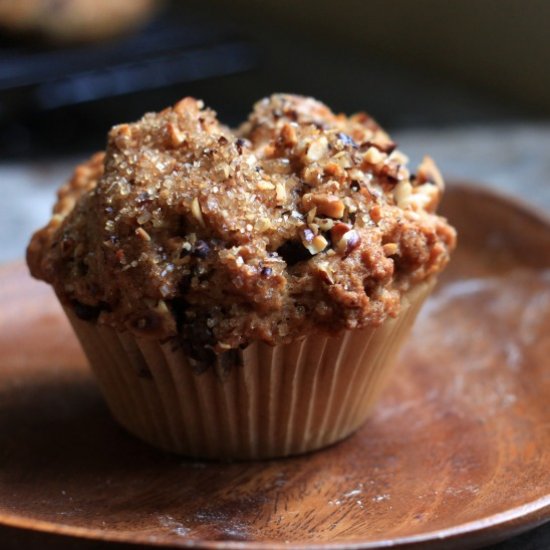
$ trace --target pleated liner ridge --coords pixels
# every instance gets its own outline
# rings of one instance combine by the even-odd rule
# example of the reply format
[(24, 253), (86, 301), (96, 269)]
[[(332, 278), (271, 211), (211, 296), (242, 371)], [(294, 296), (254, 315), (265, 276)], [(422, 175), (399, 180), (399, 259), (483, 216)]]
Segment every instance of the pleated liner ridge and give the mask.
[(364, 422), (390, 371), (388, 367), (408, 332), (422, 303), (432, 289), (434, 281), (417, 286), (402, 298), (402, 307), (398, 318), (388, 319), (381, 327), (347, 331), (337, 338), (315, 334), (290, 344), (273, 347), (257, 341), (242, 351), (241, 364), (224, 370), (208, 368), (199, 374), (180, 347), (134, 336), (128, 332), (120, 333), (111, 328), (80, 320), (67, 308), (67, 314), (83, 347), (113, 416), (131, 433), (162, 449), (194, 457), (251, 459), (279, 457), (307, 452), (333, 443), (351, 434)]

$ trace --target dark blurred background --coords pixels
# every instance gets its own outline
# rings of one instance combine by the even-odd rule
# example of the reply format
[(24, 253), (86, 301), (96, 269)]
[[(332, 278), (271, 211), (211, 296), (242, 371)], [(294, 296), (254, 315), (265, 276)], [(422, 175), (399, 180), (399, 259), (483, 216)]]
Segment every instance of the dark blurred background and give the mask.
[[(112, 124), (138, 118), (144, 111), (160, 109), (185, 95), (199, 96), (218, 111), (222, 119), (233, 125), (240, 122), (256, 99), (277, 90), (313, 95), (340, 111), (368, 110), (391, 130), (406, 128), (434, 128), (520, 121), (540, 121), (550, 116), (550, 3), (546, 0), (467, 0), (444, 2), (437, 0), (341, 0), (337, 2), (235, 0), (229, 3), (220, 0), (155, 3), (137, 1), (144, 13), (130, 28), (115, 29), (109, 36), (64, 33), (55, 28), (18, 27), (5, 15), (0, 53), (0, 156), (15, 159), (82, 153), (103, 147), (105, 132)], [(3, 4), (50, 4), (50, 10), (63, 10), (68, 0), (0, 0), (0, 26)], [(98, 28), (106, 22), (92, 21)]]
[[(112, 124), (138, 119), (144, 112), (161, 109), (187, 95), (201, 97), (231, 126), (243, 120), (255, 100), (274, 92), (289, 92), (315, 96), (337, 111), (367, 110), (381, 122), (415, 163), (427, 151), (436, 159), (448, 179), (474, 180), (504, 190), (550, 211), (550, 2), (546, 0), (342, 0), (335, 1), (245, 0), (157, 1), (151, 0), (0, 0), (0, 262), (22, 258), (31, 231), (46, 223), (57, 187), (67, 178), (75, 164), (104, 146), (106, 132)], [(543, 528), (497, 547), (508, 550), (550, 548), (550, 529)]]

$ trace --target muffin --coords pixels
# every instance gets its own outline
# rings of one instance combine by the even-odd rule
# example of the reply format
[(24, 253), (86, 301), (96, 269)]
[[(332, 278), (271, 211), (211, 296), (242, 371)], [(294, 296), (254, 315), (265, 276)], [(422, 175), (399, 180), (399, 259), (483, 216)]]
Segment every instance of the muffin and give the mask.
[(149, 113), (136, 123), (117, 125), (109, 132), (107, 148), (77, 168), (71, 180), (60, 189), (51, 222), (33, 236), (26, 255), (32, 274), (53, 287), (83, 347), (114, 417), (131, 432), (162, 449), (197, 457), (218, 458), (261, 458), (291, 455), (317, 449), (346, 437), (362, 425), (387, 377), (394, 356), (455, 245), (455, 230), (435, 212), (443, 191), (443, 181), (433, 161), (426, 157), (414, 175), (407, 170), (407, 157), (368, 114), (336, 115), (316, 99), (276, 94), (257, 103), (247, 121), (234, 132), (219, 122), (214, 112), (190, 97), (158, 113)]

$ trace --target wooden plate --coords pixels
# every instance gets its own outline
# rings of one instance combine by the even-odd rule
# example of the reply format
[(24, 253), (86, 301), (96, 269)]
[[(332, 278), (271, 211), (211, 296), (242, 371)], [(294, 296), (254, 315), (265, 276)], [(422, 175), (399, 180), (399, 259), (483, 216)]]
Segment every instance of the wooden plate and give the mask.
[(112, 421), (100, 397), (76, 343), (48, 286), (32, 281), (22, 265), (7, 266), (0, 273), (0, 519), (11, 540), (32, 530), (59, 535), (56, 545), (79, 538), (147, 544), (217, 548), (282, 548), (297, 547), (354, 548), (463, 546), (481, 545), (513, 534), (550, 519), (550, 296), (550, 224), (543, 217), (491, 192), (455, 185), (448, 193), (444, 210), (460, 231), (460, 247), (436, 294), (428, 302), (402, 355), (391, 384), (369, 422), (356, 435), (332, 448), (306, 456), (276, 461), (224, 464), (189, 461), (154, 450), (127, 434)]

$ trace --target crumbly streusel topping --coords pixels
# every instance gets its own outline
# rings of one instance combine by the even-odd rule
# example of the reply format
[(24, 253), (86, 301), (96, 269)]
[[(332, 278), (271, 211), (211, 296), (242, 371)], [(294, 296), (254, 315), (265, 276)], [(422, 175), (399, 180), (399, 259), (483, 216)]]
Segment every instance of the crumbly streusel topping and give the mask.
[(310, 98), (278, 94), (257, 103), (247, 122), (234, 132), (219, 123), (214, 112), (195, 99), (187, 98), (159, 113), (149, 113), (136, 123), (118, 125), (109, 132), (107, 149), (76, 169), (73, 178), (61, 189), (51, 222), (35, 234), (28, 248), (28, 261), (33, 275), (52, 284), (60, 298), (81, 317), (161, 339), (178, 337), (196, 358), (203, 359), (258, 339), (274, 344), (290, 341), (317, 329), (330, 332), (376, 325), (399, 312), (400, 295), (413, 285), (442, 271), (455, 244), (455, 231), (435, 211), (443, 190), (443, 181), (432, 160), (426, 157), (414, 176), (408, 172), (405, 156), (371, 117), (363, 113), (349, 117), (333, 114), (325, 105)]

